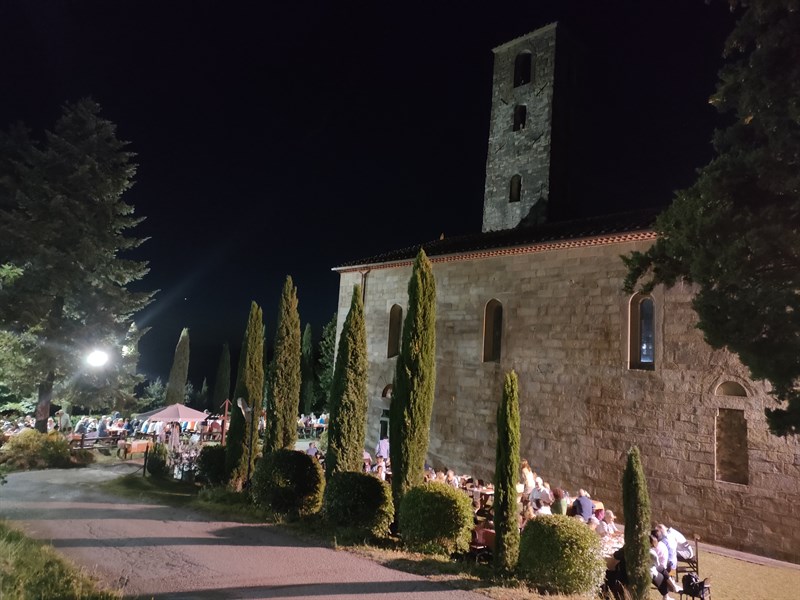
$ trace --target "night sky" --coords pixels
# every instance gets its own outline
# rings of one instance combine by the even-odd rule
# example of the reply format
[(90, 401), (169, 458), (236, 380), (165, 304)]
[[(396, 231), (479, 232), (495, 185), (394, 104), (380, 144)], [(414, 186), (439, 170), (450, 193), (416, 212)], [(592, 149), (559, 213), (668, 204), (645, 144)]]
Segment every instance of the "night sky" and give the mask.
[(150, 240), (135, 255), (152, 266), (143, 288), (160, 290), (154, 303), (136, 319), (139, 326), (152, 328), (141, 344), (140, 370), (149, 376), (167, 376), (181, 327), (191, 328), (190, 378), (197, 387), (205, 375), (212, 379), (222, 342), (228, 341), (237, 353), (252, 299), (263, 306), (269, 341), (273, 336), (282, 281), (290, 273), (298, 287), (302, 323), (311, 322), (317, 337), (336, 309), (338, 277), (330, 268), (349, 260), (433, 239), (480, 231), (491, 90), (492, 48), (557, 19), (585, 45), (590, 72), (585, 85), (591, 99), (591, 126), (584, 138), (596, 160), (585, 173), (594, 191), (575, 216), (669, 203), (673, 191), (691, 184), (695, 170), (711, 159), (710, 137), (719, 119), (706, 101), (714, 89), (724, 40), (735, 22), (725, 1), (673, 0), (668, 2), (536, 0), (486, 3), (338, 1), (284, 3), (0, 0), (0, 128), (20, 119), (36, 131), (52, 126), (64, 101), (92, 96), (138, 155), (137, 183), (125, 197), (147, 220), (133, 232)]

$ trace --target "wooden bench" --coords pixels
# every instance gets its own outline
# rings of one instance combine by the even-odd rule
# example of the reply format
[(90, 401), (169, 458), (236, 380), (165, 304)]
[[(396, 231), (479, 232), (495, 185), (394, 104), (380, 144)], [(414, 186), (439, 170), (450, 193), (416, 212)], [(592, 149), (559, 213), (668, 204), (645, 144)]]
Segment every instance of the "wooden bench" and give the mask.
[(96, 449), (101, 450), (109, 450), (117, 446), (114, 438), (107, 436), (101, 438), (97, 437), (89, 437), (85, 434), (75, 434), (70, 441), (70, 452), (74, 452), (78, 450), (92, 450)]

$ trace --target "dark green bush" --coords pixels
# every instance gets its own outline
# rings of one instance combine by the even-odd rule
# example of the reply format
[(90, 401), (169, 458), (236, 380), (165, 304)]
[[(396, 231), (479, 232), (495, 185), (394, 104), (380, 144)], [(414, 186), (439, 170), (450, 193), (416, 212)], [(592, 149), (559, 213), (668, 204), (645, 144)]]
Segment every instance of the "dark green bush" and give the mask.
[(257, 462), (252, 481), (251, 491), (255, 505), (282, 515), (305, 516), (319, 512), (321, 508), (325, 484), (323, 473), (318, 461), (305, 453), (286, 449), (279, 450), (268, 453)]
[(606, 564), (602, 557), (599, 536), (585, 524), (574, 518), (560, 515), (538, 517), (528, 522), (522, 534), (518, 567), (519, 575), (541, 592), (567, 594), (576, 594), (596, 592), (604, 580)]
[(167, 447), (163, 444), (157, 443), (150, 449), (147, 460), (147, 471), (153, 476), (157, 478), (166, 478), (170, 472), (167, 463)]
[(331, 477), (326, 486), (323, 511), (326, 519), (333, 524), (354, 529), (376, 537), (385, 537), (389, 532), (389, 528), (394, 518), (394, 509), (390, 486), (378, 478), (366, 473), (356, 472), (337, 472)]
[(11, 437), (3, 447), (0, 456), (0, 461), (10, 470), (21, 470), (43, 468), (62, 468), (71, 466), (69, 444), (63, 436), (56, 432), (43, 434), (34, 429), (27, 429)]
[(227, 482), (226, 461), (226, 454), (225, 447), (220, 445), (208, 445), (203, 447), (197, 459), (198, 477), (203, 481), (213, 486), (221, 485)]
[(469, 546), (473, 524), (473, 515), (471, 501), (466, 494), (443, 483), (431, 482), (413, 488), (404, 495), (399, 508), (398, 520), (401, 536), (409, 549), (422, 552), (451, 554), (466, 551)]

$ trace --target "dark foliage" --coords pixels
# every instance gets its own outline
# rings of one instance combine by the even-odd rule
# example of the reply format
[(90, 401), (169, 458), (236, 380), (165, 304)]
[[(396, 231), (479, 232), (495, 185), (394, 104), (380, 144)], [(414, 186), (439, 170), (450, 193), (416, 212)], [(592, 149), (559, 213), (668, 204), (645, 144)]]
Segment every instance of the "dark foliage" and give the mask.
[(551, 594), (578, 594), (597, 593), (604, 579), (606, 564), (601, 553), (600, 540), (597, 534), (583, 523), (573, 518), (560, 515), (545, 515), (529, 521), (521, 537), (518, 570), (521, 576), (541, 592)]
[(471, 502), (468, 496), (459, 490), (442, 483), (432, 482), (409, 489), (404, 495), (399, 508), (398, 521), (404, 542), (409, 549), (422, 552), (447, 555), (459, 552), (465, 552), (469, 546), (473, 524), (473, 515)]
[(293, 449), (297, 438), (297, 412), (300, 398), (301, 376), (301, 336), (297, 292), (291, 277), (287, 276), (280, 300), (274, 347), (274, 359), (270, 371), (270, 382), (267, 397), (267, 418), (264, 451), (268, 452), (283, 448)]
[(626, 567), (629, 583), (628, 590), (634, 600), (642, 600), (647, 597), (651, 581), (650, 572), (651, 559), (649, 553), (650, 548), (649, 537), (651, 522), (650, 500), (645, 476), (638, 447), (634, 446), (629, 450), (626, 465), (622, 480), (623, 506), (625, 526), (624, 530)]
[(376, 538), (388, 536), (390, 526), (394, 519), (394, 508), (389, 485), (370, 474), (358, 472), (337, 472), (328, 479), (324, 497), (323, 513), (327, 521), (335, 525), (348, 528)]
[(435, 391), (435, 345), (436, 291), (431, 262), (421, 249), (415, 260), (408, 288), (408, 308), (403, 328), (400, 353), (397, 359), (392, 401), (390, 409), (390, 451), (393, 474), (392, 481), (393, 498), (396, 506), (400, 505), (400, 499), (411, 488), (422, 483), (425, 457), (428, 449), (430, 423)]
[(227, 482), (227, 473), (225, 467), (225, 447), (218, 445), (207, 445), (202, 448), (197, 461), (198, 475), (199, 479), (213, 486), (221, 485)]
[(353, 290), (350, 309), (344, 323), (339, 343), (330, 402), (330, 418), (328, 430), (328, 443), (325, 461), (326, 475), (329, 479), (333, 473), (344, 471), (358, 471), (362, 466), (368, 403), (367, 394), (367, 361), (366, 332), (363, 302), (361, 296), (361, 287), (357, 285)]
[(800, 13), (796, 0), (752, 0), (732, 3), (746, 6), (726, 44), (727, 65), (720, 70), (718, 87), (711, 101), (720, 112), (731, 117), (729, 126), (714, 133), (715, 158), (700, 171), (695, 185), (678, 193), (672, 206), (659, 217), (655, 226), (659, 238), (650, 249), (623, 257), (629, 270), (624, 288), (631, 292), (641, 281), (644, 292), (661, 283), (669, 287), (682, 280), (696, 285), (693, 306), (706, 341), (714, 348), (728, 348), (749, 368), (751, 379), (769, 381), (780, 406), (766, 411), (771, 431), (777, 435), (791, 435), (800, 431), (800, 281), (800, 113)]
[(255, 505), (272, 511), (277, 514), (301, 517), (317, 513), (321, 509), (325, 485), (324, 475), (321, 466), (317, 460), (302, 452), (284, 449), (280, 449), (266, 454), (257, 464), (253, 478), (251, 491)]
[(494, 566), (499, 572), (511, 572), (516, 566), (519, 554), (520, 534), (518, 520), (520, 509), (517, 499), (516, 485), (519, 478), (520, 464), (520, 421), (518, 395), (518, 378), (513, 370), (506, 374), (502, 399), (497, 412), (497, 422), (496, 463), (494, 482), (495, 491), (493, 504), (496, 535), (496, 543)]

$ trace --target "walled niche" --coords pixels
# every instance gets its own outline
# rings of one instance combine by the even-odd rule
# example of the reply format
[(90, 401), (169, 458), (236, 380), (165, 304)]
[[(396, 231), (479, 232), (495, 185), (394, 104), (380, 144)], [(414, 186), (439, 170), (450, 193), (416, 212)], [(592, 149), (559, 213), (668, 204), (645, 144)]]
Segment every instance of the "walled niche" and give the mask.
[(747, 485), (749, 481), (749, 463), (747, 433), (747, 424), (743, 410), (722, 408), (717, 410), (715, 434), (716, 480), (726, 482)]

